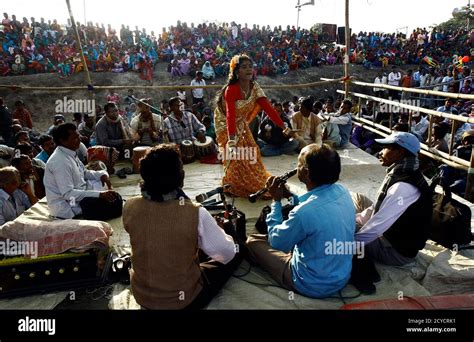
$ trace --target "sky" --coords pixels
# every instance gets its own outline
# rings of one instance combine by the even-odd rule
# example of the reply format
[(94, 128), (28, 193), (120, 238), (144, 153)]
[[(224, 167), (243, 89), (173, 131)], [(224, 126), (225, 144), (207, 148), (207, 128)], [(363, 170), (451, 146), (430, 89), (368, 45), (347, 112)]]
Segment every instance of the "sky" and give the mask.
[[(84, 17), (89, 21), (112, 25), (118, 31), (122, 23), (134, 28), (137, 24), (140, 28), (146, 28), (148, 33), (153, 30), (158, 33), (165, 27), (176, 25), (177, 21), (197, 24), (207, 21), (235, 22), (242, 25), (246, 23), (250, 26), (254, 24), (286, 27), (288, 25), (296, 26), (297, 20), (296, 0), (239, 0), (235, 1), (217, 0), (111, 0), (70, 0), (74, 16), (76, 21), (84, 22)], [(405, 32), (417, 27), (425, 27), (448, 20), (454, 8), (466, 6), (469, 0), (350, 0), (350, 25), (354, 31)], [(10, 14), (15, 14), (20, 22), (23, 17), (35, 16), (36, 21), (43, 17), (47, 20), (58, 19), (59, 24), (66, 24), (68, 16), (66, 0), (2, 0), (1, 10)], [(314, 0), (315, 4), (301, 7), (299, 22), (300, 27), (309, 28), (316, 23), (329, 23), (344, 27), (344, 0)], [(310, 0), (301, 0), (302, 4)]]

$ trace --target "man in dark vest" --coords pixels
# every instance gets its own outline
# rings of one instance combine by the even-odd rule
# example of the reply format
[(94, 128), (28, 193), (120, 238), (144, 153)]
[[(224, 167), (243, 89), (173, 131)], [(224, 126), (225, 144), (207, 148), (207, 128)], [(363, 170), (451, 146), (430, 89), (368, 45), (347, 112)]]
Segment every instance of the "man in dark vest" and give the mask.
[[(413, 261), (419, 250), (423, 249), (428, 238), (428, 233), (432, 218), (432, 195), (428, 185), (419, 169), (418, 154), (420, 147), (419, 141), (413, 134), (404, 132), (396, 132), (384, 139), (376, 139), (375, 141), (384, 147), (380, 155), (381, 164), (388, 167), (386, 176), (379, 190), (376, 202), (356, 215), (356, 223), (361, 227), (355, 235), (356, 241), (362, 242), (365, 247), (365, 255), (371, 259), (387, 265), (401, 266)], [(355, 203), (356, 207), (360, 207), (360, 203)]]

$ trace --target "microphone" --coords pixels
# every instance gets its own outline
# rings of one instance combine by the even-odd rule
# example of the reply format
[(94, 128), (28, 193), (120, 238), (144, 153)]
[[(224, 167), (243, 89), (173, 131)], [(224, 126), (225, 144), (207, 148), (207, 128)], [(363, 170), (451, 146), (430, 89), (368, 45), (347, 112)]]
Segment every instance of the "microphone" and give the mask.
[(215, 189), (205, 193), (202, 193), (196, 196), (196, 198), (195, 198), (198, 203), (202, 203), (203, 202), (210, 197), (217, 194), (222, 194), (224, 190), (224, 187), (219, 187)]

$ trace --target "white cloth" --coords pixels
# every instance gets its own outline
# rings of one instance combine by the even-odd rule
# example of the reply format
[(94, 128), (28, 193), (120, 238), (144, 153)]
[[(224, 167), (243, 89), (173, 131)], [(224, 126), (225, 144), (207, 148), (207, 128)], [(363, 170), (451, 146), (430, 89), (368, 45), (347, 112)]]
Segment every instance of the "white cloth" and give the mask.
[(399, 86), (399, 85), (401, 78), (401, 73), (399, 72), (391, 72), (388, 77), (388, 84), (394, 86)]
[(62, 218), (69, 219), (83, 212), (78, 202), (87, 197), (91, 197), (98, 198), (101, 191), (89, 190), (86, 181), (91, 180), (99, 181), (103, 175), (108, 175), (107, 171), (93, 171), (87, 170), (77, 156), (76, 152), (59, 145), (49, 159), (46, 168), (44, 178), (44, 183), (49, 210), (52, 216)]
[(355, 234), (355, 240), (364, 242), (367, 244), (382, 236), (384, 232), (388, 230), (406, 210), (410, 205), (417, 201), (421, 194), (419, 190), (414, 186), (405, 182), (397, 182), (388, 189), (387, 194), (382, 203), (378, 212), (374, 216), (374, 205), (373, 205), (356, 215), (356, 222), (363, 227)]
[(201, 207), (199, 209), (198, 238), (198, 246), (211, 258), (216, 261), (226, 264), (234, 258), (236, 251), (235, 243), (232, 237), (226, 234), (222, 228), (217, 225), (216, 221), (205, 208)]
[[(200, 99), (204, 97), (204, 89), (202, 88), (193, 88), (192, 90), (192, 94), (194, 98), (198, 98)], [(206, 83), (204, 79), (203, 79), (200, 81), (195, 80), (197, 79), (193, 79), (190, 85), (193, 86), (206, 86)]]
[[(384, 84), (386, 85), (388, 81), (386, 76), (382, 76), (380, 79), (380, 77), (376, 77), (374, 81), (375, 84)], [(383, 92), (387, 91), (383, 88), (374, 87), (373, 90), (375, 93), (379, 92)]]
[(423, 138), (424, 134), (425, 134), (429, 126), (429, 120), (428, 120), (424, 117), (422, 117), (419, 122), (415, 124), (412, 128), (412, 132), (421, 138)]

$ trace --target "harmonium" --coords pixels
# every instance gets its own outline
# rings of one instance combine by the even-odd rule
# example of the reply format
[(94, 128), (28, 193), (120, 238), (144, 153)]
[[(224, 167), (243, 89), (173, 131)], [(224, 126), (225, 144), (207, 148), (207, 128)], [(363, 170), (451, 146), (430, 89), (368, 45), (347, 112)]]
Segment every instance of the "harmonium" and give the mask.
[(108, 275), (112, 262), (112, 253), (101, 250), (92, 249), (82, 253), (78, 253), (66, 252), (61, 254), (44, 256), (33, 258), (18, 256), (13, 257), (0, 255), (0, 299), (16, 297), (58, 291), (75, 290), (90, 287), (99, 287), (108, 283)]

